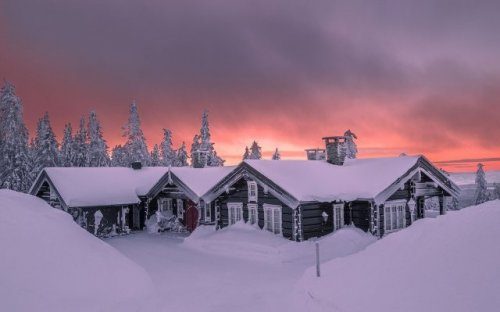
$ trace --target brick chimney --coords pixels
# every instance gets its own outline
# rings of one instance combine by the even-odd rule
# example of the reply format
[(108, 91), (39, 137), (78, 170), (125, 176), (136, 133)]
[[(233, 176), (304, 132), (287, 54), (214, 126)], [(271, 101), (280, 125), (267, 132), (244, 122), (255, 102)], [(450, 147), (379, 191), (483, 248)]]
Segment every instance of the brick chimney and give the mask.
[(139, 161), (135, 161), (131, 163), (131, 168), (135, 170), (139, 170), (142, 169), (142, 163)]
[(326, 161), (334, 165), (339, 165), (339, 166), (343, 165), (345, 160), (346, 154), (345, 146), (346, 136), (334, 136), (330, 137), (324, 137), (323, 139), (325, 143), (326, 153)]

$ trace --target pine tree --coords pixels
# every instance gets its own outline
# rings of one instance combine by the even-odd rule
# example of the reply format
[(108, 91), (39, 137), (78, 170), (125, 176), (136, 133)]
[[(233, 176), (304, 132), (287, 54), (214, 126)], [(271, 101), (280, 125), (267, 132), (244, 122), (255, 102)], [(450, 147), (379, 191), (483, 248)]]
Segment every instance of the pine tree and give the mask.
[(249, 159), (250, 155), (250, 151), (247, 145), (245, 148), (245, 151), (243, 155), (243, 160)]
[(137, 161), (141, 162), (143, 166), (148, 166), (150, 162), (150, 155), (148, 151), (145, 138), (143, 132), (141, 128), (141, 124), (138, 112), (136, 103), (134, 101), (130, 106), (130, 112), (128, 122), (124, 129), (124, 136), (127, 140), (124, 146), (129, 162), (129, 164)]
[(118, 167), (127, 167), (130, 165), (128, 156), (125, 149), (122, 145), (116, 145), (112, 150), (111, 162), (111, 166)]
[(225, 160), (218, 156), (216, 151), (213, 149), (212, 148), (212, 153), (209, 153), (208, 158), (207, 165), (210, 167), (217, 167), (224, 166), (224, 164)]
[(278, 152), (278, 148), (276, 148), (274, 153), (272, 157), (272, 160), (279, 160), (281, 159), (281, 155), (279, 151)]
[(50, 120), (47, 111), (42, 118), (38, 122), (37, 130), (36, 135), (34, 141), (34, 147), (33, 152), (34, 158), (35, 172), (36, 176), (43, 168), (50, 167), (57, 167), (60, 165), (59, 154), (59, 145), (57, 141), (54, 133), (50, 124)]
[(157, 144), (155, 144), (151, 153), (151, 166), (155, 167), (157, 166), (161, 166), (162, 164), (160, 156), (160, 150)]
[(476, 186), (475, 203), (477, 205), (485, 202), (489, 200), (489, 195), (487, 187), (487, 182), (485, 177), (485, 173), (483, 169), (484, 165), (480, 163), (476, 166), (478, 167), (476, 174), (475, 182)]
[(202, 116), (202, 125), (200, 131), (200, 138), (201, 142), (200, 144), (199, 151), (206, 155), (206, 164), (202, 164), (213, 167), (219, 166), (223, 166), (225, 160), (218, 156), (215, 150), (214, 145), (211, 141), (211, 136), (209, 126), (208, 115), (208, 111), (204, 109)]
[(72, 127), (71, 123), (69, 123), (65, 125), (65, 126), (63, 138), (61, 145), (60, 156), (60, 162), (61, 166), (66, 167), (73, 167), (75, 157), (74, 144)]
[(358, 151), (357, 148), (356, 143), (353, 141), (358, 138), (357, 137), (350, 129), (343, 134), (346, 138), (345, 145), (346, 157), (351, 159), (355, 159), (357, 156)]
[(176, 160), (176, 153), (174, 149), (173, 148), (172, 137), (172, 133), (171, 131), (167, 129), (163, 129), (164, 133), (163, 142), (162, 140), (161, 147), (161, 155), (162, 165), (165, 166), (175, 166)]
[(188, 160), (188, 154), (186, 148), (185, 142), (182, 142), (182, 143), (181, 147), (177, 150), (176, 157), (176, 162), (175, 166), (180, 167), (187, 166), (189, 165)]
[(83, 116), (80, 120), (79, 129), (75, 135), (73, 139), (73, 150), (74, 154), (73, 167), (88, 167), (88, 154), (89, 148), (87, 130), (85, 126), (85, 120)]
[(193, 142), (192, 142), (190, 151), (191, 159), (191, 163), (192, 167), (199, 168), (199, 167), (203, 167), (206, 165), (201, 163), (199, 155), (200, 155), (201, 146), (200, 139), (200, 135), (196, 134), (195, 134), (193, 138)]
[(95, 111), (91, 111), (89, 116), (88, 127), (88, 144), (87, 165), (91, 167), (98, 167), (109, 166), (110, 162), (108, 151), (108, 147), (103, 137), (102, 129), (96, 115)]
[(16, 95), (14, 86), (5, 80), (4, 85), (0, 91), (0, 188), (6, 188), (18, 191), (26, 192), (30, 187), (33, 179), (32, 172), (30, 154), (28, 146), (28, 131), (23, 120), (23, 109), (21, 99)]
[(248, 159), (262, 159), (261, 148), (256, 141), (253, 141), (253, 142), (250, 148), (250, 154)]

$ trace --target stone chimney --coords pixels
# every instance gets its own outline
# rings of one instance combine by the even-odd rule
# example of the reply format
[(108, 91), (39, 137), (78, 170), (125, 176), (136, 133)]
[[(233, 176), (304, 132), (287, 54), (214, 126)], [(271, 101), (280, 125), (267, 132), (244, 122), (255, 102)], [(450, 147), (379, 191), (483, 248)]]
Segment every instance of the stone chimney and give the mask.
[(142, 169), (142, 163), (139, 161), (135, 161), (131, 163), (131, 168), (135, 170), (139, 170)]
[(334, 136), (330, 137), (324, 137), (323, 139), (325, 143), (326, 153), (326, 161), (334, 165), (339, 165), (339, 166), (343, 165), (345, 160), (346, 154), (345, 146), (346, 136)]

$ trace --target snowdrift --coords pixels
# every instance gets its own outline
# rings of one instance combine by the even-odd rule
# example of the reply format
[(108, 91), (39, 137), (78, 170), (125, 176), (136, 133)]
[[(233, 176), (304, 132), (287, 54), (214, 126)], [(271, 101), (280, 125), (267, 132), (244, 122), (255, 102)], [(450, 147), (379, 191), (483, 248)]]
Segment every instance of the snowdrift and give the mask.
[(145, 271), (106, 243), (94, 237), (74, 223), (71, 217), (64, 212), (52, 208), (39, 198), (6, 190), (0, 190), (0, 294), (1, 310), (8, 311), (138, 311), (146, 307), (145, 302), (151, 302), (149, 296), (153, 293), (151, 280)]
[(500, 297), (497, 293), (500, 289), (500, 201), (494, 201), (455, 212), (450, 212), (445, 216), (434, 219), (423, 219), (406, 229), (389, 235), (356, 254), (330, 261), (322, 266), (322, 278), (316, 278), (314, 268), (309, 268), (296, 286), (295, 306), (298, 311), (347, 311), (351, 312), (372, 311), (416, 311), (497, 311), (500, 306)]
[[(315, 248), (313, 240), (297, 243), (241, 221), (233, 225), (216, 231), (213, 226), (199, 226), (184, 242), (184, 246), (204, 252), (231, 257), (255, 261), (283, 263), (287, 262), (300, 263), (315, 263)], [(376, 241), (375, 237), (356, 228), (347, 227), (332, 234), (323, 237), (317, 240), (320, 244), (322, 261), (345, 256), (355, 253)]]

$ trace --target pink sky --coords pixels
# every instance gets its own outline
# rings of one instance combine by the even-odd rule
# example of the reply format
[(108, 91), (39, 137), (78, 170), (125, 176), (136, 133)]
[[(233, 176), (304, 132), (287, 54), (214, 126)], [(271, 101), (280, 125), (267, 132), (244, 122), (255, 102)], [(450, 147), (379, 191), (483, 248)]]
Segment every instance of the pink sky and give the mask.
[(0, 4), (0, 76), (14, 83), (18, 94), (23, 100), (27, 125), (32, 133), (38, 118), (47, 110), (60, 139), (64, 123), (71, 122), (75, 125), (80, 117), (95, 109), (101, 121), (110, 147), (122, 143), (121, 128), (127, 120), (128, 106), (133, 99), (137, 100), (145, 133), (150, 146), (161, 141), (162, 128), (172, 129), (176, 146), (185, 141), (189, 146), (195, 132), (199, 130), (202, 109), (209, 108), (212, 137), (218, 152), (232, 165), (239, 161), (246, 145), (257, 139), (267, 158), (277, 146), (285, 158), (304, 158), (304, 148), (322, 147), (321, 137), (341, 134), (348, 128), (358, 135), (359, 157), (392, 156), (402, 154), (424, 154), (433, 161), (464, 160), (437, 164), (450, 171), (474, 170), (477, 161), (484, 161), (487, 169), (500, 169), (500, 126), (500, 66), (497, 60), (500, 46), (497, 36), (499, 6), (494, 2), (469, 3), (382, 1), (363, 5), (355, 1), (342, 4), (318, 1), (315, 5), (284, 1), (258, 1), (251, 5), (234, 1), (166, 3), (161, 2), (110, 1), (103, 4), (93, 0), (78, 4), (52, 0), (42, 4), (30, 0), (8, 1)]

